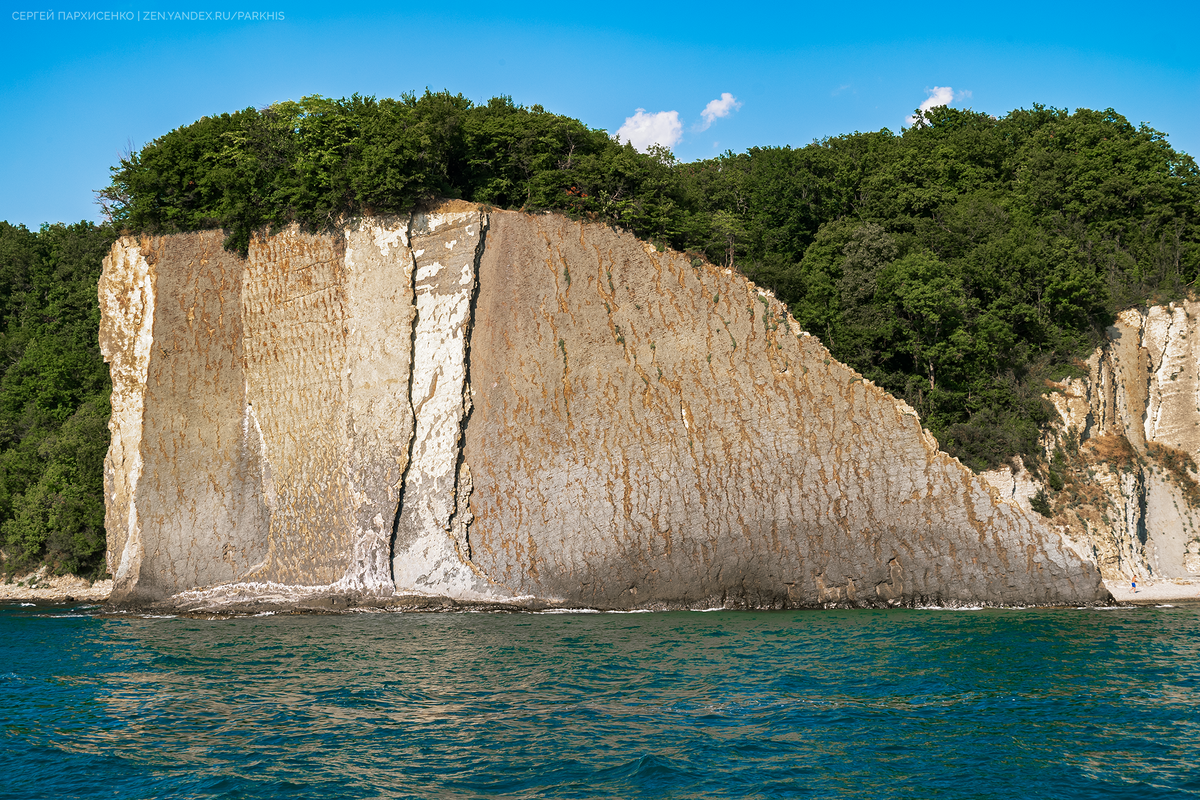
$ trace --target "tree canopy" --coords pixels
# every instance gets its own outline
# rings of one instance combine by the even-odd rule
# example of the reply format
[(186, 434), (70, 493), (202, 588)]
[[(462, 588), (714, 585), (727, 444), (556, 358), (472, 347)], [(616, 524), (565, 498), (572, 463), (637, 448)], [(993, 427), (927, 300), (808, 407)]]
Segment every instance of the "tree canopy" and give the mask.
[(96, 290), (102, 260), (114, 238), (113, 230), (88, 223), (45, 225), (38, 233), (0, 221), (0, 349), (5, 361), (0, 382), (0, 542), (7, 556), (6, 572), (47, 560), (64, 570), (84, 574), (102, 573), (105, 548), (103, 462), (109, 444), (110, 376), (98, 349), (99, 310)]

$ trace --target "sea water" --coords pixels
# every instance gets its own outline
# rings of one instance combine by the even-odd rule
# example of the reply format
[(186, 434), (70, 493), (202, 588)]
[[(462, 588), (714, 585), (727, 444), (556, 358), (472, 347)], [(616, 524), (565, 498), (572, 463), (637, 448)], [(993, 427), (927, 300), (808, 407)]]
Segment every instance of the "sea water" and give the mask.
[(1148, 798), (1200, 794), (1200, 607), (1055, 610), (940, 610), (665, 613), (367, 613), (336, 616), (263, 616), (220, 620), (100, 616), (94, 608), (0, 604), (0, 795), (9, 798), (770, 798), (782, 797), (945, 798)]

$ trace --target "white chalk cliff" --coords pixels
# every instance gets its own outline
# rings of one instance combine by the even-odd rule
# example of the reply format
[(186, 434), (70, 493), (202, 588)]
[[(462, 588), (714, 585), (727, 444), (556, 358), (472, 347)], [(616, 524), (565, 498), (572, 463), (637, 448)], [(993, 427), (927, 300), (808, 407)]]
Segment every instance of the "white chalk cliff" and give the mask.
[[(1058, 382), (1048, 395), (1060, 417), (1045, 441), (1048, 463), (1059, 450), (1063, 490), (1046, 489), (1053, 499), (1054, 521), (1065, 536), (1080, 544), (1108, 580), (1153, 579), (1193, 580), (1200, 578), (1200, 473), (1195, 469), (1200, 460), (1200, 302), (1188, 301), (1122, 312), (1108, 332), (1108, 344), (1096, 350), (1086, 363), (1088, 377)], [(1041, 485), (1027, 482), (1018, 494), (1026, 499)]]
[(831, 357), (772, 296), (731, 271), (663, 251), (603, 226), (451, 203), (407, 217), (361, 219), (325, 236), (287, 230), (254, 238), (246, 258), (222, 250), (221, 232), (123, 238), (114, 245), (101, 281), (102, 348), (113, 374), (113, 443), (106, 463), (107, 521), (115, 602), (192, 608), (262, 604), (396, 605), (404, 598), (602, 608), (767, 607), (941, 603), (1082, 604), (1107, 598), (1095, 566), (1075, 552), (1059, 530), (939, 450), (912, 410)]

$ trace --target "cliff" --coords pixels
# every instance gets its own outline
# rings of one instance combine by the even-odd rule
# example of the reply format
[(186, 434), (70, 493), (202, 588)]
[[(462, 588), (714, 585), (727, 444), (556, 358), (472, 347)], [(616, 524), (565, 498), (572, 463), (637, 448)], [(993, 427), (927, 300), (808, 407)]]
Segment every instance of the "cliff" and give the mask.
[(1196, 465), (1200, 452), (1200, 303), (1189, 301), (1122, 312), (1107, 333), (1108, 343), (1095, 351), (1086, 363), (1088, 377), (1052, 384), (1049, 395), (1060, 417), (1045, 443), (1048, 461), (1064, 485), (1059, 489), (1047, 487), (1053, 496), (1054, 521), (1065, 535), (1083, 543), (1106, 579), (1126, 583), (1131, 579), (1190, 581), (1200, 578), (1200, 487)]
[(102, 347), (113, 373), (113, 441), (106, 466), (110, 566), (117, 603), (200, 608), (232, 603), (400, 603), (402, 598), (607, 608), (772, 607), (938, 603), (1078, 604), (1107, 598), (1096, 569), (1073, 552), (1060, 533), (940, 451), (912, 410), (837, 361), (768, 294), (731, 272), (599, 226), (452, 203), (408, 218), (366, 218), (331, 236), (306, 235), (294, 229), (253, 239), (245, 260), (222, 250), (220, 232), (124, 238), (113, 247), (101, 280)]

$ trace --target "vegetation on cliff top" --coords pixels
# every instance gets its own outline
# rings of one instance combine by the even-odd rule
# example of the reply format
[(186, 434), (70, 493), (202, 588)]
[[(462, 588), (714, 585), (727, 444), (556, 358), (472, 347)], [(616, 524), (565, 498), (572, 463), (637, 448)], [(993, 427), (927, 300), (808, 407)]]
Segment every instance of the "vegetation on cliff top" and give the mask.
[(1114, 310), (1156, 297), (1181, 295), (1200, 273), (1200, 173), (1191, 157), (1172, 151), (1162, 134), (1108, 111), (1018, 110), (1001, 119), (969, 111), (935, 108), (900, 135), (885, 131), (837, 136), (800, 148), (759, 148), (694, 163), (677, 163), (666, 150), (642, 154), (575, 120), (496, 98), (478, 107), (459, 95), (428, 93), (394, 100), (311, 98), (204, 119), (172, 132), (122, 161), (102, 196), (115, 223), (137, 230), (165, 232), (222, 226), (229, 232), (228, 245), (244, 251), (254, 230), (295, 221), (317, 230), (349, 214), (402, 212), (435, 197), (462, 198), (507, 208), (548, 209), (622, 226), (642, 237), (732, 265), (777, 294), (806, 329), (818, 335), (837, 357), (910, 403), (946, 449), (977, 470), (995, 466), (1017, 453), (1036, 457), (1038, 429), (1048, 418), (1042, 396), (1045, 378), (1061, 374), (1097, 343)]
[[(737, 268), (778, 295), (806, 329), (819, 336), (835, 356), (914, 406), (945, 448), (976, 470), (995, 466), (1019, 453), (1038, 459), (1038, 430), (1048, 419), (1043, 381), (1076, 368), (1118, 308), (1186, 294), (1200, 274), (1200, 173), (1191, 157), (1172, 151), (1162, 134), (1108, 111), (1025, 108), (1001, 117), (936, 107), (899, 135), (886, 130), (833, 137), (798, 148), (761, 148), (683, 164), (662, 149), (643, 154), (574, 119), (516, 105), (504, 97), (476, 106), (460, 95), (427, 92), (394, 100), (310, 98), (210, 117), (167, 134), (121, 160), (99, 198), (115, 229), (161, 233), (223, 227), (229, 247), (245, 252), (255, 231), (294, 222), (318, 231), (356, 214), (402, 213), (438, 197), (461, 198), (505, 208), (553, 210), (626, 228), (639, 236)], [(25, 559), (50, 552), (99, 552), (57, 544), (64, 532), (88, 543), (101, 502), (99, 461), (90, 454), (67, 463), (65, 445), (106, 414), (104, 372), (95, 348), (95, 282), (110, 229), (55, 226), (34, 234), (7, 226), (0, 233), (12, 286), (33, 286), (57, 269), (94, 316), (63, 323), (48, 289), (5, 291), (3, 333), (9, 364), (0, 391), (6, 420), (0, 451), (0, 532), (6, 550)], [(68, 255), (56, 242), (77, 242), (79, 255)]]

